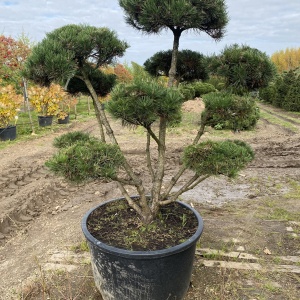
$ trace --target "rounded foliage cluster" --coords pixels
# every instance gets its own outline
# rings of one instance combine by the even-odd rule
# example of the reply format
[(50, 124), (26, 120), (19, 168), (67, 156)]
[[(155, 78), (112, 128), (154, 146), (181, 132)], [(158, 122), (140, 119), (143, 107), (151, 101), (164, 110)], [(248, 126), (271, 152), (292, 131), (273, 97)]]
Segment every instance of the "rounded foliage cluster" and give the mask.
[[(206, 61), (204, 56), (198, 52), (190, 50), (182, 50), (178, 52), (176, 74), (176, 78), (177, 84), (181, 82), (190, 82), (194, 80), (206, 80), (208, 77), (208, 72), (206, 66)], [(153, 76), (169, 76), (169, 74), (172, 58), (172, 49), (167, 51), (161, 51), (156, 53), (151, 57), (144, 62), (145, 70)]]
[[(55, 81), (65, 83), (75, 77), (84, 81), (89, 78), (94, 83), (105, 77), (97, 69), (101, 66), (112, 63), (116, 57), (121, 57), (128, 47), (127, 43), (119, 40), (115, 32), (105, 27), (99, 28), (87, 25), (82, 25), (70, 24), (54, 30), (48, 34), (43, 40), (34, 47), (31, 54), (26, 61), (24, 76), (41, 85), (49, 86), (51, 82)], [(76, 87), (79, 81), (74, 82), (70, 82), (70, 90), (73, 92), (79, 91), (86, 92), (87, 88), (82, 86)], [(99, 83), (96, 83), (96, 90), (100, 95), (104, 94)]]
[(267, 55), (257, 49), (244, 45), (233, 44), (235, 45), (225, 47), (220, 56), (214, 58), (211, 63), (212, 64), (211, 68), (214, 73), (225, 78), (227, 88), (230, 88), (234, 93), (241, 94), (267, 86), (270, 81), (272, 80), (276, 73), (276, 68), (275, 66)]
[(202, 97), (202, 96), (211, 92), (215, 92), (216, 91), (215, 87), (211, 84), (209, 83), (199, 82), (195, 82), (191, 84), (195, 91), (195, 97)]
[[(103, 97), (107, 95), (111, 90), (116, 83), (117, 78), (115, 74), (107, 74), (103, 72), (99, 69), (95, 69), (86, 65), (85, 70), (94, 89), (97, 95)], [(91, 96), (91, 94), (88, 88), (85, 83), (80, 77), (80, 72), (77, 72), (75, 76), (70, 79), (67, 86), (67, 91), (72, 94), (76, 94), (80, 93)]]
[(58, 148), (59, 149), (66, 148), (70, 146), (79, 141), (83, 142), (91, 139), (90, 135), (87, 133), (86, 133), (79, 131), (73, 131), (75, 132), (71, 132), (67, 133), (55, 138), (53, 143), (54, 147)]
[(228, 141), (215, 142), (213, 141), (208, 141), (186, 147), (183, 158), (183, 162), (187, 168), (191, 169), (198, 175), (220, 175), (220, 174), (232, 177), (236, 176), (238, 171), (254, 158), (254, 154), (251, 148), (246, 143), (239, 141)]
[(206, 125), (210, 125), (216, 129), (247, 130), (253, 128), (256, 124), (259, 118), (259, 110), (253, 97), (240, 96), (233, 94), (224, 92), (208, 93), (204, 97), (205, 106), (205, 110), (202, 115), (202, 119), (205, 120)]
[(184, 100), (190, 100), (195, 98), (196, 97), (201, 97), (206, 94), (211, 92), (215, 92), (217, 90), (216, 89), (212, 84), (204, 82), (196, 81), (196, 82), (185, 84), (181, 84), (179, 85), (179, 89), (182, 94), (184, 98)]
[(136, 125), (140, 125), (147, 128), (160, 117), (164, 118), (169, 122), (180, 119), (181, 113), (181, 107), (183, 99), (182, 95), (178, 89), (169, 88), (156, 81), (157, 80), (142, 78), (135, 78), (134, 81), (128, 84), (121, 84), (116, 86), (111, 93), (111, 99), (108, 103), (107, 108), (110, 113), (115, 117), (121, 119), (125, 124)]
[(194, 87), (190, 84), (183, 84), (179, 85), (179, 90), (182, 95), (184, 99), (184, 101), (186, 101), (191, 100), (195, 98), (195, 91)]
[(81, 182), (90, 179), (105, 178), (112, 179), (116, 178), (118, 169), (121, 167), (124, 161), (124, 157), (118, 145), (107, 144), (93, 137), (87, 136), (85, 134), (77, 133), (73, 133), (73, 135), (69, 135), (69, 134), (61, 136), (56, 142), (56, 146), (60, 147), (59, 152), (46, 162), (46, 166), (50, 168), (55, 173), (63, 176), (70, 181)]
[(228, 18), (226, 8), (225, 0), (196, 0), (192, 1), (184, 0), (171, 1), (151, 0), (138, 0), (134, 1), (128, 0), (120, 0), (119, 2), (120, 6), (124, 9), (126, 22), (137, 29), (149, 33), (158, 33), (166, 29), (170, 29), (181, 33), (186, 30), (192, 30), (205, 32), (212, 37), (219, 40), (223, 35), (225, 31), (225, 27), (228, 22)]

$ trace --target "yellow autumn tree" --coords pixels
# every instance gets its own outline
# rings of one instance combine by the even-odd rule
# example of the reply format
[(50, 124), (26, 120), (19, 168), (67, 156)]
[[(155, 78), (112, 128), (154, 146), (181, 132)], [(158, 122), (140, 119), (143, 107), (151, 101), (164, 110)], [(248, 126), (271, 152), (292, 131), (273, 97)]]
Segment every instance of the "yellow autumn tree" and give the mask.
[(292, 70), (298, 67), (300, 67), (300, 48), (286, 48), (285, 50), (281, 50), (276, 52), (272, 54), (271, 59), (276, 66), (279, 72), (287, 71)]

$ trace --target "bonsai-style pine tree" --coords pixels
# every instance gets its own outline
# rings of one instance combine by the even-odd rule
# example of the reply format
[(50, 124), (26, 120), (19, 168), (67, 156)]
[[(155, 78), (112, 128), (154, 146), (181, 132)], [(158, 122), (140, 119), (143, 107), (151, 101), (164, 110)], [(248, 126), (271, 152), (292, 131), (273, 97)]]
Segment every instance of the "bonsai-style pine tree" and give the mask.
[[(204, 56), (198, 52), (190, 50), (183, 50), (178, 52), (177, 67), (176, 75), (175, 77), (177, 86), (181, 81), (188, 82), (195, 80), (204, 80), (208, 79), (208, 74), (207, 70)], [(161, 51), (156, 53), (151, 57), (145, 61), (144, 65), (146, 71), (150, 73), (153, 76), (168, 76), (172, 59), (172, 49), (167, 51)]]
[(147, 34), (158, 34), (164, 30), (171, 30), (174, 37), (173, 42), (172, 59), (169, 74), (169, 86), (173, 86), (176, 76), (176, 72), (180, 37), (183, 32), (191, 30), (198, 33), (205, 32), (214, 39), (218, 40), (222, 38), (225, 32), (225, 27), (228, 23), (228, 19), (225, 2), (224, 0), (178, 0), (174, 1), (166, 0), (119, 0), (120, 6), (124, 9), (126, 22), (133, 27)]
[(58, 82), (70, 87), (70, 92), (89, 92), (92, 98), (97, 117), (100, 127), (102, 140), (105, 140), (102, 124), (104, 125), (107, 132), (110, 132), (110, 127), (108, 123), (102, 107), (98, 99), (98, 95), (102, 96), (109, 92), (114, 83), (114, 79), (109, 75), (102, 74), (99, 67), (112, 63), (115, 58), (123, 55), (128, 46), (126, 42), (120, 41), (115, 33), (107, 28), (99, 28), (87, 25), (78, 25), (70, 24), (57, 29), (51, 32), (38, 44), (33, 48), (32, 53), (26, 62), (25, 76), (39, 84), (48, 86), (53, 81)]
[[(105, 115), (105, 111), (101, 110), (101, 120), (111, 138), (111, 144), (96, 141), (92, 138), (89, 142), (77, 141), (71, 146), (61, 149), (55, 157), (48, 162), (48, 166), (56, 172), (72, 180), (104, 177), (115, 181), (128, 203), (137, 213), (143, 223), (148, 224), (156, 218), (161, 207), (177, 200), (182, 193), (191, 189), (211, 175), (225, 174), (232, 177), (253, 158), (253, 152), (245, 143), (234, 141), (209, 142), (198, 143), (204, 131), (208, 117), (217, 112), (220, 107), (220, 98), (216, 99), (215, 105), (209, 106), (215, 111), (206, 111), (201, 119), (201, 123), (192, 145), (188, 146), (184, 152), (182, 165), (169, 182), (163, 183), (165, 179), (165, 172), (167, 141), (167, 126), (180, 118), (183, 97), (178, 88), (173, 87), (176, 74), (176, 69), (178, 46), (180, 35), (185, 30), (204, 31), (217, 40), (222, 37), (227, 20), (227, 16), (224, 1), (215, 0), (207, 1), (187, 1), (182, 0), (164, 1), (147, 0), (139, 1), (119, 1), (126, 13), (128, 22), (137, 28), (149, 33), (157, 33), (164, 29), (171, 29), (174, 34), (174, 44), (168, 88), (156, 80), (148, 77), (143, 72), (137, 73), (132, 82), (120, 84), (114, 87), (111, 93), (111, 97), (106, 106), (109, 112), (125, 124), (144, 127), (147, 133), (145, 141), (147, 166), (151, 180), (151, 187), (146, 187), (141, 177), (136, 174), (127, 159), (122, 154), (112, 130)], [(82, 45), (74, 43), (72, 39), (78, 41), (78, 36), (74, 33), (72, 38), (67, 39), (66, 47), (68, 51), (63, 48), (53, 53), (56, 64), (60, 61), (60, 51), (64, 51), (65, 55), (74, 57), (75, 61), (69, 60), (71, 67), (78, 59), (72, 51), (73, 47), (85, 50), (87, 42), (82, 38)], [(77, 72), (70, 67), (58, 70), (56, 74), (47, 69), (44, 76), (52, 80), (62, 77), (67, 78), (75, 76)], [(80, 76), (92, 93), (93, 91), (90, 81), (85, 70), (92, 67), (82, 59), (83, 66), (79, 64)], [(173, 191), (180, 177), (189, 169), (194, 173), (178, 190)], [(126, 186), (134, 186), (139, 196), (133, 198), (128, 194)], [(60, 33), (61, 28), (46, 36), (50, 39)], [(155, 144), (153, 148), (151, 143)]]
[(257, 49), (244, 45), (234, 44), (225, 48), (220, 55), (211, 60), (212, 62), (212, 72), (224, 77), (226, 81), (226, 86), (234, 92), (240, 94), (246, 93), (267, 86), (269, 82), (273, 79), (276, 73), (276, 68), (267, 55)]

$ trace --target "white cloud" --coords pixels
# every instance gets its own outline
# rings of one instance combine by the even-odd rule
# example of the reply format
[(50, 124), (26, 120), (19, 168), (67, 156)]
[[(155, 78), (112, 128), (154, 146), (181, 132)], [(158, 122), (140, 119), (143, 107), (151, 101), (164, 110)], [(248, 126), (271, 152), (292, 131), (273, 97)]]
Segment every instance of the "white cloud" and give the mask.
[[(118, 0), (66, 0), (62, 1), (56, 0), (6, 0), (0, 2), (0, 34), (9, 35), (16, 38), (24, 33), (34, 41), (39, 41), (44, 38), (46, 33), (64, 25), (72, 23), (78, 24), (83, 23), (101, 27), (106, 26), (116, 31), (120, 39), (127, 41), (131, 46), (127, 51), (123, 59), (128, 62), (133, 61), (143, 64), (143, 62), (157, 51), (171, 49), (173, 38), (171, 32), (158, 35), (144, 35), (125, 24), (122, 10), (118, 4)], [(182, 35), (180, 42), (180, 49), (191, 49), (205, 54), (218, 53), (227, 45), (234, 43), (245, 44), (265, 52), (270, 55), (274, 52), (289, 47), (300, 47), (299, 35), (300, 27), (300, 0), (294, 0), (284, 1), (280, 0), (228, 0), (227, 5), (230, 18), (226, 35), (221, 42), (216, 43), (209, 37), (204, 34), (197, 35), (193, 33), (187, 33)]]

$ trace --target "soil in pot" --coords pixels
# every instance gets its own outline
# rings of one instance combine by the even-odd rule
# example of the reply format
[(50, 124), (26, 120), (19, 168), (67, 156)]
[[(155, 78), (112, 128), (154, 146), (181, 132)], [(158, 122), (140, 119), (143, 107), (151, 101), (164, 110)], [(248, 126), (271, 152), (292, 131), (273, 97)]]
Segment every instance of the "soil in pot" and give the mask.
[(137, 251), (152, 251), (166, 249), (182, 243), (188, 239), (196, 232), (198, 225), (197, 219), (191, 210), (175, 202), (161, 208), (160, 212), (157, 219), (147, 225), (143, 224), (134, 210), (124, 201), (111, 202), (99, 207), (93, 211), (87, 221), (87, 227), (92, 236), (108, 245), (123, 249)]

